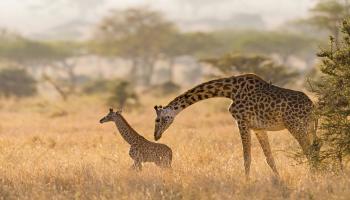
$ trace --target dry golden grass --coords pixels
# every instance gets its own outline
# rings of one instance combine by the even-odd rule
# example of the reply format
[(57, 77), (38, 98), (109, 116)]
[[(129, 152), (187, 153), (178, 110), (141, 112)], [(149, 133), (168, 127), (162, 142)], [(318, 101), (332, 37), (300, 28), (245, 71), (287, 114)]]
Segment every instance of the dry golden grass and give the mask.
[[(275, 181), (255, 137), (253, 135), (252, 164), (250, 183), (245, 181), (240, 138), (236, 125), (227, 111), (229, 101), (222, 99), (211, 100), (196, 104), (179, 115), (174, 123), (159, 141), (170, 146), (174, 151), (173, 170), (164, 172), (152, 164), (146, 164), (143, 171), (139, 173), (129, 170), (132, 162), (128, 155), (129, 146), (121, 139), (113, 123), (99, 125), (98, 120), (108, 112), (101, 99), (89, 97), (72, 98), (68, 103), (50, 102), (36, 99), (19, 102), (9, 101), (0, 101), (0, 199), (7, 199), (350, 199), (350, 176), (348, 172), (340, 176), (326, 174), (311, 176), (305, 165), (297, 165), (281, 151), (296, 147), (296, 143), (286, 131), (269, 133), (273, 151), (283, 182)], [(124, 111), (125, 116), (132, 126), (147, 138), (153, 141), (154, 104), (165, 103), (172, 97), (155, 100), (144, 96), (142, 109), (135, 111)]]

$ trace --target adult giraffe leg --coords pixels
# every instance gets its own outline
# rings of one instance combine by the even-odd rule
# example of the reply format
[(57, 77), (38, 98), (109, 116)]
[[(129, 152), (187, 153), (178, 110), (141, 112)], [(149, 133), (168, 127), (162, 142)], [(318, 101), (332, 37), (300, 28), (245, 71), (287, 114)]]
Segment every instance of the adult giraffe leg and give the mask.
[(238, 126), (240, 133), (243, 147), (243, 151), (244, 161), (245, 171), (246, 179), (249, 179), (250, 170), (251, 160), (251, 135), (250, 130), (246, 123), (238, 121)]
[(256, 135), (261, 147), (263, 151), (267, 162), (270, 167), (277, 176), (279, 176), (272, 153), (268, 138), (267, 132), (265, 131), (254, 131)]

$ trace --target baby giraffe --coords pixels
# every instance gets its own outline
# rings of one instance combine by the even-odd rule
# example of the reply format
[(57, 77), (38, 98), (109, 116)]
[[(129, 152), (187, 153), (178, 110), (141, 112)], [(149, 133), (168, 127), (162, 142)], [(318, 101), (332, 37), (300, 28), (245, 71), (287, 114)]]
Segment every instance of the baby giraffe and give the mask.
[(134, 164), (132, 166), (133, 169), (141, 171), (142, 167), (142, 162), (154, 162), (158, 166), (165, 168), (170, 168), (172, 160), (172, 150), (166, 145), (149, 141), (139, 134), (132, 128), (121, 114), (121, 111), (114, 112), (111, 107), (108, 114), (100, 120), (100, 123), (106, 123), (104, 122), (114, 121), (121, 135), (126, 142), (131, 145), (129, 152), (130, 157), (134, 160)]

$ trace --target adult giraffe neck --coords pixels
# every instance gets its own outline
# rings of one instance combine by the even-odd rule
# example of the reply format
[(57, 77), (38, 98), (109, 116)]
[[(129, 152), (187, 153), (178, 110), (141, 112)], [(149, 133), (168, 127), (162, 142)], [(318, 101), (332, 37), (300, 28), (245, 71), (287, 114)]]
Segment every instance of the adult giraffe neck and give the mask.
[(177, 114), (186, 108), (195, 103), (206, 99), (218, 97), (232, 98), (233, 93), (237, 92), (238, 88), (238, 79), (235, 77), (230, 77), (228, 78), (223, 78), (209, 81), (198, 85), (180, 95), (170, 102), (164, 109), (171, 109)]
[(120, 114), (116, 116), (114, 120), (115, 124), (121, 135), (126, 142), (131, 145), (140, 142), (140, 140), (145, 140), (145, 138), (137, 133), (129, 124), (122, 115), (120, 115)]

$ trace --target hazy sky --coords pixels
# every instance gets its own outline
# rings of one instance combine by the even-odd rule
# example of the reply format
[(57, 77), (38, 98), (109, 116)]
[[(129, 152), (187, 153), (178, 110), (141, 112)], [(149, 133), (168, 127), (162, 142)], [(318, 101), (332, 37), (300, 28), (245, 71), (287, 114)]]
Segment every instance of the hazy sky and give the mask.
[[(26, 34), (30, 34), (40, 32), (69, 21), (73, 19), (79, 19), (84, 21), (95, 22), (108, 12), (108, 10), (115, 8), (124, 8), (132, 6), (145, 5), (162, 11), (170, 18), (174, 20), (191, 20), (205, 18), (219, 18), (224, 19), (236, 13), (253, 13), (262, 15), (269, 27), (273, 27), (281, 23), (286, 20), (307, 15), (307, 10), (317, 1), (315, 0), (0, 0), (0, 27), (5, 27)], [(92, 2), (94, 5), (86, 4), (84, 2)], [(43, 4), (44, 1), (52, 3)], [(85, 4), (77, 4), (79, 1)]]

